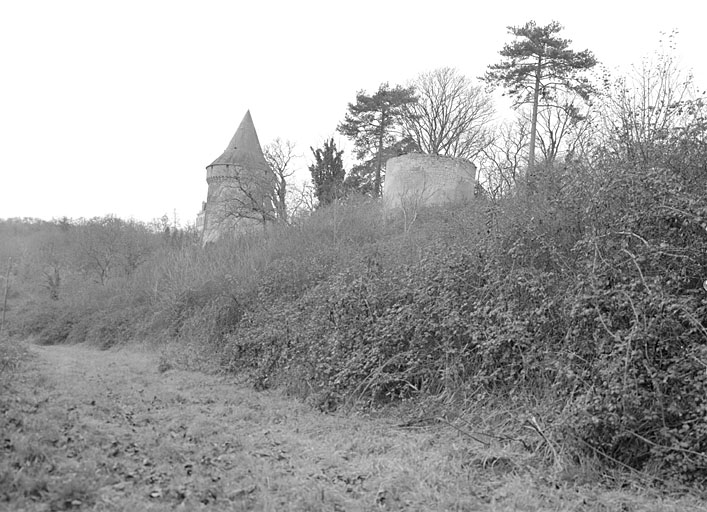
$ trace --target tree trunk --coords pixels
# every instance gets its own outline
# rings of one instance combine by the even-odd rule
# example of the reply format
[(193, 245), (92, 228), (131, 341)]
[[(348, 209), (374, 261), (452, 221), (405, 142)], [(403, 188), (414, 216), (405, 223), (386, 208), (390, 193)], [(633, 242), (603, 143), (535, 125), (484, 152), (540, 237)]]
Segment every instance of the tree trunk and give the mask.
[(374, 197), (381, 197), (381, 186), (382, 178), (381, 180), (382, 162), (383, 138), (385, 127), (385, 110), (383, 110), (381, 114), (381, 121), (379, 129), (378, 140), (378, 150), (376, 172), (374, 188)]
[(3, 331), (6, 317), (7, 306), (9, 286), (10, 275), (10, 271), (12, 263), (12, 259), (8, 258), (6, 278), (5, 279), (5, 286), (3, 304), (2, 317), (0, 321), (0, 334)]
[(286, 196), (287, 184), (286, 179), (282, 175), (279, 187), (277, 191), (278, 198), (278, 202), (279, 218), (283, 223), (287, 223), (287, 211)]
[(529, 149), (528, 173), (527, 180), (530, 191), (534, 190), (535, 184), (535, 151), (537, 131), (538, 108), (540, 88), (540, 82), (542, 67), (542, 56), (539, 55), (536, 69), (534, 93), (531, 126), (530, 142)]

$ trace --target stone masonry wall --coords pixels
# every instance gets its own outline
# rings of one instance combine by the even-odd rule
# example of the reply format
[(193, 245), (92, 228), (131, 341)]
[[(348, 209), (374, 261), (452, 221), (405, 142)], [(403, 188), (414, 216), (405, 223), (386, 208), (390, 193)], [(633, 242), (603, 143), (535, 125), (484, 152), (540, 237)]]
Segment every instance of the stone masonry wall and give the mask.
[(389, 159), (386, 165), (386, 173), (383, 196), (386, 207), (393, 208), (401, 206), (411, 202), (422, 205), (437, 205), (452, 202), (473, 200), (475, 189), (475, 180), (476, 168), (474, 164), (465, 160), (453, 158), (412, 153)]
[[(237, 165), (218, 165), (208, 168), (207, 173), (208, 192), (207, 201), (203, 210), (203, 231), (202, 240), (204, 245), (216, 241), (223, 235), (249, 232), (256, 228), (262, 227), (262, 221), (257, 219), (245, 218), (238, 211), (251, 204), (249, 199), (244, 197), (239, 185), (240, 180), (244, 180), (245, 183), (252, 184), (256, 182), (257, 172)], [(264, 181), (260, 177), (260, 182)]]

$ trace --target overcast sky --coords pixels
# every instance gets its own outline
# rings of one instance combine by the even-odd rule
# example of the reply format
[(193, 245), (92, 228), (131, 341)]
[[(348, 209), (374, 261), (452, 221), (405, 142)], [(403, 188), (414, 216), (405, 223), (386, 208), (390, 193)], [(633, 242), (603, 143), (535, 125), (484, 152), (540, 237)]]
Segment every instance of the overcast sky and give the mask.
[(707, 48), (703, 15), (696, 11), (697, 0), (646, 1), (596, 0), (590, 2), (509, 0), (477, 2), (436, 0), (416, 1), (357, 0), (348, 2), (297, 0), (288, 1), (152, 0), (3, 0), (0, 4), (0, 217), (89, 217), (110, 214), (147, 221), (175, 211), (181, 224), (192, 223), (207, 193), (205, 167), (222, 153), (249, 108), (262, 145), (277, 137), (293, 140), (304, 157), (298, 163), (305, 178), (311, 147), (332, 136), (344, 147), (346, 141), (334, 131), (358, 89), (374, 92), (380, 83), (403, 84), (423, 72), (448, 65), (473, 78), (483, 74), (487, 65), (499, 61), (498, 51), (510, 40), (506, 27), (535, 19), (540, 25), (556, 19), (566, 27), (562, 35), (573, 40), (573, 50), (590, 49), (607, 67), (629, 66), (657, 49), (661, 31), (679, 30), (678, 47), (684, 68), (693, 70), (699, 85), (707, 85)]

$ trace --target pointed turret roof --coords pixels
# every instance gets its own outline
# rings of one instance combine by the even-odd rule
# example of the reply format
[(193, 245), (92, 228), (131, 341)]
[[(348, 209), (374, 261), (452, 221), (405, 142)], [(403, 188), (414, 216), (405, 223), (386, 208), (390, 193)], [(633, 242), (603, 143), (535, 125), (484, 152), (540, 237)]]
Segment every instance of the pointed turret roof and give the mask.
[(250, 168), (269, 168), (263, 154), (249, 109), (245, 115), (224, 153), (206, 168), (216, 165), (239, 165)]

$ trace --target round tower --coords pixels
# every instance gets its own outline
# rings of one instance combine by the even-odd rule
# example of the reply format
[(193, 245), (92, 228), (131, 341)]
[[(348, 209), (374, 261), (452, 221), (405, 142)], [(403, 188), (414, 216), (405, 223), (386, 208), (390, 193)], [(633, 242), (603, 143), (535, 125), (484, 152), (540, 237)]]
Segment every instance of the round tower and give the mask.
[(250, 112), (248, 110), (223, 154), (206, 167), (208, 190), (207, 199), (203, 212), (203, 234), (202, 239), (204, 244), (215, 241), (223, 235), (247, 231), (274, 218), (274, 210), (272, 202), (274, 186), (274, 175), (263, 154)]
[(426, 205), (439, 205), (452, 202), (473, 200), (475, 192), (476, 183), (475, 179), (476, 167), (473, 163), (463, 159), (414, 153), (404, 155), (388, 159), (386, 166), (386, 177), (383, 193), (383, 197), (386, 207), (393, 208), (403, 206), (407, 204)]

